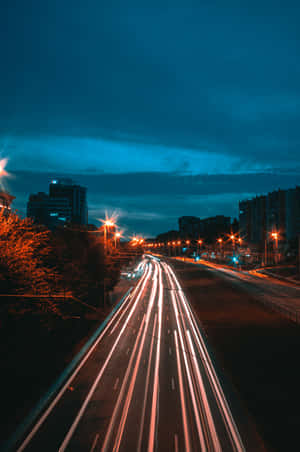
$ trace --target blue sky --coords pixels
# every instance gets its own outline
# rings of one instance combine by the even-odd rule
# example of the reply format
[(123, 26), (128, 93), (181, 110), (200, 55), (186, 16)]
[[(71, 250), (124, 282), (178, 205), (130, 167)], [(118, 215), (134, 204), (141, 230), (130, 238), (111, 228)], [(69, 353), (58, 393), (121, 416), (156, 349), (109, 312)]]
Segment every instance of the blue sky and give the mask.
[(237, 215), (237, 200), (277, 188), (285, 188), (299, 184), (300, 166), (300, 85), (299, 34), (300, 8), (298, 2), (260, 1), (243, 2), (233, 1), (119, 1), (106, 3), (94, 0), (2, 1), (0, 9), (0, 45), (1, 63), (0, 86), (0, 158), (9, 157), (8, 170), (16, 176), (5, 182), (16, 197), (15, 206), (23, 213), (28, 193), (46, 189), (52, 175), (68, 174), (88, 187), (91, 220), (103, 215), (104, 209), (120, 211), (120, 220), (130, 233), (136, 232), (151, 235), (176, 226), (179, 215), (197, 215), (203, 217), (216, 214)]

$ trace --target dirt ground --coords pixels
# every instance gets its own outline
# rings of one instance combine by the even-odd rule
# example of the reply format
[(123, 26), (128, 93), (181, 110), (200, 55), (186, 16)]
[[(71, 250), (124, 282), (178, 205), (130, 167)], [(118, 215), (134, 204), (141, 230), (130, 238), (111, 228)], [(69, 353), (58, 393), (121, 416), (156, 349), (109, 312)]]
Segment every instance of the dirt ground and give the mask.
[(229, 398), (239, 397), (241, 404), (253, 420), (267, 450), (286, 452), (299, 450), (300, 404), (300, 392), (298, 388), (300, 377), (300, 366), (298, 356), (300, 345), (300, 327), (285, 319), (275, 312), (268, 310), (251, 295), (203, 267), (171, 261), (193, 308), (204, 328), (219, 370), (224, 377), (226, 393), (226, 381), (231, 388)]

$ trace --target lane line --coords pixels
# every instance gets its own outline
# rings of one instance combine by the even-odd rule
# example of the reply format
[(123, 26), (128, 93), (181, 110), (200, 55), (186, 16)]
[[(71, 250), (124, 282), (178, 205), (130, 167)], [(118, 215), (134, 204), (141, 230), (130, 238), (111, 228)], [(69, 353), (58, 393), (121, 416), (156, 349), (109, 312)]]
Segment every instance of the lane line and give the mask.
[(91, 448), (90, 451), (90, 452), (94, 452), (95, 448), (97, 444), (97, 442), (99, 438), (99, 434), (96, 434), (96, 435)]
[[(201, 447), (201, 451), (204, 452), (207, 450), (202, 426), (201, 423), (199, 409), (196, 399), (193, 382), (192, 383), (191, 372), (187, 359), (187, 352), (185, 348), (181, 327), (179, 320), (179, 316), (174, 294), (173, 291), (171, 295), (178, 329), (178, 332), (185, 368), (188, 381), (188, 385), (190, 390), (190, 394), (192, 399), (192, 403), (195, 417), (198, 434), (199, 439)], [(218, 448), (215, 452), (219, 452)], [(178, 355), (179, 357), (179, 350)]]
[(116, 390), (119, 382), (119, 377), (118, 377), (115, 382), (113, 389)]
[(183, 383), (182, 371), (181, 366), (179, 354), (179, 348), (177, 336), (177, 332), (178, 331), (174, 330), (175, 345), (177, 364), (179, 383), (180, 396), (182, 412), (182, 417), (184, 436), (185, 448), (186, 452), (190, 452), (191, 448), (190, 449), (190, 444), (188, 426), (187, 417), (186, 402), (184, 394)]
[(214, 446), (215, 451), (221, 452), (221, 446), (217, 434), (213, 418), (207, 397), (205, 387), (199, 368), (189, 331), (187, 331), (190, 347), (191, 352), (191, 356), (194, 366), (195, 371), (197, 376), (197, 381), (199, 390), (201, 395), (201, 399), (205, 409), (205, 413), (209, 426), (210, 435)]
[(178, 442), (178, 436), (176, 433), (174, 436), (174, 451), (177, 452), (179, 451)]
[(173, 376), (171, 379), (171, 384), (173, 392), (175, 389), (175, 382)]
[(63, 452), (66, 448), (88, 404), (108, 364), (119, 342), (121, 337), (129, 322), (137, 306), (145, 286), (151, 274), (151, 270), (149, 270), (140, 290), (139, 294), (138, 294), (129, 314), (125, 321), (121, 330), (114, 344), (111, 349), (109, 354), (106, 360), (94, 382), (76, 417), (69, 430), (64, 440), (59, 449), (59, 452)]
[(144, 314), (141, 324), (135, 343), (133, 350), (126, 372), (121, 388), (116, 404), (114, 410), (105, 438), (102, 446), (101, 451), (103, 451), (107, 450), (108, 444), (110, 440), (111, 435), (113, 431), (115, 421), (118, 411), (120, 405), (124, 394), (125, 392), (126, 386), (131, 370), (132, 365), (135, 357), (135, 353), (137, 349), (138, 343), (144, 326), (145, 316)]
[[(142, 412), (141, 421), (140, 426), (141, 424), (139, 435), (137, 450), (139, 452), (141, 451), (142, 437), (143, 437), (144, 423), (146, 408), (147, 399), (149, 383), (150, 377), (151, 365), (155, 335), (156, 334), (153, 334), (151, 342), (149, 356), (147, 372), (146, 379), (144, 396)], [(155, 330), (157, 319), (157, 314), (155, 314), (153, 332), (155, 332)]]

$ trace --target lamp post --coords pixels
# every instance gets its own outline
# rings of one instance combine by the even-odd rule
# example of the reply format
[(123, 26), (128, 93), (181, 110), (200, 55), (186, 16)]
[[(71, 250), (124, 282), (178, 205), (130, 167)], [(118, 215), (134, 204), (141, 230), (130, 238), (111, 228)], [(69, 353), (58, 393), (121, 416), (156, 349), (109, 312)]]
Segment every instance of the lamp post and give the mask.
[[(204, 240), (200, 239), (197, 241), (197, 256), (200, 252), (201, 254), (201, 252), (203, 241)], [(198, 244), (199, 246), (199, 251), (198, 248)]]
[(177, 251), (178, 255), (179, 257), (181, 253), (180, 254), (180, 249), (181, 241), (177, 241), (178, 249)]
[(236, 235), (232, 234), (231, 233), (230, 238), (232, 242), (232, 247), (233, 255), (235, 255), (235, 251), (236, 243), (235, 236)]
[(114, 236), (115, 248), (117, 248), (117, 241), (120, 240), (121, 234), (120, 232), (116, 232)]
[(222, 260), (222, 247), (223, 239), (222, 238), (218, 238), (218, 240), (217, 240), (219, 244), (220, 248), (220, 257)]
[(115, 224), (112, 220), (108, 219), (103, 222), (104, 228), (104, 242), (105, 256), (107, 253), (107, 228), (115, 226)]
[(278, 260), (278, 244), (279, 236), (278, 232), (273, 232), (272, 231), (271, 236), (275, 242), (275, 249), (274, 258), (274, 262), (277, 266)]

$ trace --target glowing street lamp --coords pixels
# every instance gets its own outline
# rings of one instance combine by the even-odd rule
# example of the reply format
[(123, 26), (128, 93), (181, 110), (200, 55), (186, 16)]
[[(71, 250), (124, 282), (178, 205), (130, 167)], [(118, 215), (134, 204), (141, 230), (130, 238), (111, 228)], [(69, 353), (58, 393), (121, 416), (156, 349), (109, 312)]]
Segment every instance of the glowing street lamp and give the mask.
[(271, 235), (272, 238), (275, 242), (275, 252), (274, 259), (276, 265), (278, 262), (278, 244), (279, 236), (278, 232), (272, 232)]
[(114, 236), (115, 246), (116, 249), (117, 247), (117, 241), (120, 240), (121, 236), (122, 236), (121, 232), (116, 232)]
[(223, 239), (222, 238), (218, 238), (218, 240), (217, 240), (220, 246), (220, 255), (222, 258), (222, 247)]
[(105, 220), (101, 219), (99, 220), (103, 223), (104, 237), (104, 243), (105, 253), (106, 255), (107, 247), (107, 229), (111, 228), (109, 227), (114, 227), (116, 226), (115, 219), (114, 217), (108, 218), (107, 219), (107, 214)]

